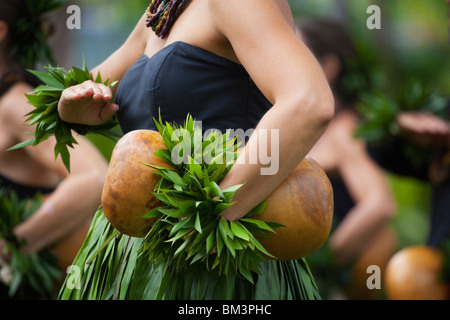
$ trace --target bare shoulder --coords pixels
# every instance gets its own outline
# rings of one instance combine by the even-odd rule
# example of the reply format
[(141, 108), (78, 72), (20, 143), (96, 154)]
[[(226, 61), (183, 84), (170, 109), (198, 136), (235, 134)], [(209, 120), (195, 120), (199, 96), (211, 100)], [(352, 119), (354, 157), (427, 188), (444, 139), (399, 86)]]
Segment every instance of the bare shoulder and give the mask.
[[(209, 0), (209, 4), (211, 13), (217, 32), (230, 43), (237, 60), (242, 64), (261, 91), (272, 104), (276, 101), (294, 99), (297, 95), (312, 100), (330, 96), (329, 88), (320, 66), (316, 60), (297, 35), (295, 31), (291, 10), (286, 0)], [(291, 72), (296, 69), (299, 72)], [(267, 77), (268, 73), (272, 77)]]
[(293, 28), (295, 28), (294, 20), (292, 14), (288, 1), (284, 0), (248, 0), (244, 1), (240, 0), (229, 0), (225, 1), (219, 0), (212, 0), (208, 1), (211, 12), (220, 24), (221, 19), (238, 15), (249, 18), (243, 21), (247, 21), (252, 19), (252, 16), (258, 15), (260, 13), (272, 13), (275, 15), (281, 13), (291, 26)]
[[(209, 0), (208, 2), (210, 6), (214, 13), (219, 14), (225, 14), (233, 11), (237, 8), (242, 8), (241, 12), (242, 11), (247, 8), (252, 8), (264, 10), (268, 8), (274, 9), (276, 5), (280, 11), (286, 16), (286, 18), (292, 19), (292, 15), (290, 6), (287, 0), (248, 0), (244, 1), (240, 0), (230, 0), (226, 1), (218, 0)], [(251, 14), (251, 12), (246, 12), (246, 14)]]
[(339, 113), (331, 123), (329, 129), (330, 130), (329, 135), (333, 141), (335, 147), (344, 158), (350, 155), (354, 156), (365, 152), (365, 144), (363, 140), (356, 137), (355, 133), (358, 126), (358, 119), (356, 115), (352, 112), (343, 111)]
[(16, 122), (24, 123), (26, 119), (26, 114), (32, 111), (32, 107), (29, 103), (25, 95), (32, 92), (33, 88), (29, 85), (23, 82), (21, 82), (16, 84), (12, 87), (1, 97), (0, 102), (0, 115), (5, 122), (18, 123)]

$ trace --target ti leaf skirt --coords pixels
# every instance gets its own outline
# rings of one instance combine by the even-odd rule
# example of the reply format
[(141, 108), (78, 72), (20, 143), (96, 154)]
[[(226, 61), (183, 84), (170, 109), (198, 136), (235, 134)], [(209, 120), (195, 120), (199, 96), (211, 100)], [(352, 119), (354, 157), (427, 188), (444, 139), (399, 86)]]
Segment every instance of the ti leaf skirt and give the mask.
[(109, 224), (100, 206), (96, 213), (87, 236), (66, 278), (59, 295), (59, 300), (157, 300), (161, 299), (172, 300), (306, 300), (321, 299), (312, 275), (305, 259), (286, 261), (267, 260), (260, 264), (260, 274), (253, 274), (254, 283), (237, 275), (221, 275), (213, 270), (208, 270), (204, 264), (200, 261), (191, 265), (188, 270), (178, 270), (173, 269), (169, 272), (160, 264), (157, 268), (140, 249), (144, 238), (135, 238), (120, 234)]

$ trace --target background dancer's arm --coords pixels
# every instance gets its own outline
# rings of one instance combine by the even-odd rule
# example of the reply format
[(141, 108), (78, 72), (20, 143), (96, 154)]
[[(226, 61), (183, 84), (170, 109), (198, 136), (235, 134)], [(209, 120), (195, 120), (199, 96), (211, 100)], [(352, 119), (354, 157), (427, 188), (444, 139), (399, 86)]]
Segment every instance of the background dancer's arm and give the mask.
[[(11, 172), (18, 171), (17, 167), (33, 164), (35, 168), (48, 172), (48, 179), (57, 183), (55, 190), (44, 198), (42, 206), (27, 219), (16, 226), (14, 231), (17, 237), (26, 241), (26, 245), (22, 247), (23, 252), (28, 253), (38, 252), (69, 235), (78, 228), (88, 222), (100, 203), (102, 187), (108, 166), (106, 160), (90, 141), (83, 137), (77, 137), (77, 149), (69, 148), (71, 160), (71, 170), (69, 174), (60, 157), (55, 160), (54, 147), (56, 142), (53, 136), (36, 146), (29, 146), (22, 149), (10, 151), (5, 157), (10, 157), (11, 161), (17, 164), (11, 166)], [(31, 112), (33, 108), (28, 102), (25, 94), (33, 89), (26, 84), (17, 84), (3, 97), (0, 107), (3, 119), (2, 125), (7, 126), (7, 131), (11, 136), (12, 141), (27, 141), (34, 126), (18, 125), (24, 121), (23, 115)], [(31, 178), (23, 176), (23, 182), (32, 185)], [(32, 174), (27, 168), (19, 171)]]

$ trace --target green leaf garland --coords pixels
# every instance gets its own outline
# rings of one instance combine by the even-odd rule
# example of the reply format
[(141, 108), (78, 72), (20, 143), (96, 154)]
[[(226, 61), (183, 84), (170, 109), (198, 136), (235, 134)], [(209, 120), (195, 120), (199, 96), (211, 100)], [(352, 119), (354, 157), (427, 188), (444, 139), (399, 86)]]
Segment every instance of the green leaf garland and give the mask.
[[(263, 213), (265, 202), (261, 203), (244, 218), (237, 221), (230, 221), (221, 216), (221, 212), (233, 205), (232, 198), (240, 186), (236, 186), (221, 190), (218, 185), (232, 167), (238, 155), (235, 151), (239, 147), (227, 133), (223, 134), (211, 133), (200, 142), (198, 138), (201, 130), (195, 123), (194, 119), (188, 114), (184, 127), (162, 122), (161, 117), (155, 123), (169, 149), (159, 150), (156, 154), (176, 169), (168, 169), (145, 164), (155, 169), (161, 175), (161, 179), (155, 189), (155, 196), (164, 203), (164, 206), (156, 208), (148, 212), (144, 217), (157, 219), (144, 241), (140, 251), (147, 256), (149, 261), (155, 263), (156, 267), (163, 265), (169, 274), (183, 270), (197, 262), (203, 262), (209, 270), (217, 270), (220, 275), (234, 273), (253, 283), (253, 273), (259, 273), (259, 263), (265, 260), (264, 256), (273, 257), (257, 240), (257, 236), (267, 237), (267, 232), (275, 232), (274, 228), (282, 225), (257, 220), (250, 217)], [(192, 153), (187, 155), (182, 163), (172, 160), (169, 155), (183, 143), (191, 146)], [(171, 138), (174, 130), (183, 130), (183, 140), (175, 144)], [(211, 154), (211, 162), (203, 161), (205, 154)]]
[(57, 110), (58, 103), (64, 89), (84, 82), (90, 80), (98, 83), (102, 83), (111, 88), (118, 82), (114, 81), (110, 83), (110, 79), (102, 81), (100, 74), (94, 79), (87, 66), (83, 63), (82, 69), (74, 67), (68, 71), (63, 68), (50, 66), (44, 68), (48, 72), (29, 70), (44, 83), (26, 95), (28, 102), (36, 108), (26, 115), (30, 126), (35, 126), (35, 132), (34, 137), (9, 149), (12, 150), (38, 144), (52, 136), (56, 137), (56, 143), (54, 149), (55, 155), (55, 159), (60, 155), (68, 171), (70, 171), (70, 159), (68, 147), (73, 148), (73, 145), (77, 143), (73, 133), (84, 135), (91, 133), (99, 134), (107, 137), (116, 142), (122, 136), (121, 132), (115, 129), (118, 124), (116, 116), (111, 120), (100, 125), (85, 125), (69, 123), (62, 121)]
[[(53, 63), (54, 60), (52, 51), (47, 43), (48, 33), (45, 27), (45, 14), (61, 8), (68, 0), (24, 0), (24, 6), (19, 8), (21, 16), (11, 28), (11, 37), (13, 39), (9, 55), (17, 59), (20, 65), (26, 68), (33, 68), (39, 62), (47, 61)], [(18, 2), (10, 1), (14, 7), (20, 4)]]
[(399, 152), (405, 157), (410, 160), (412, 165), (419, 170), (421, 168), (429, 165), (430, 158), (432, 157), (432, 150), (419, 146), (405, 138), (400, 134), (400, 128), (396, 118), (400, 112), (408, 111), (417, 112), (427, 112), (446, 121), (449, 121), (450, 111), (448, 107), (447, 99), (440, 93), (426, 84), (416, 81), (411, 81), (397, 97), (390, 97), (383, 93), (379, 92), (372, 93), (366, 96), (358, 106), (358, 110), (361, 117), (361, 122), (355, 132), (355, 137), (364, 139), (370, 147), (378, 147), (387, 143), (398, 143), (399, 147)]
[(397, 115), (403, 111), (421, 111), (428, 112), (445, 120), (449, 119), (446, 99), (440, 93), (421, 82), (413, 81), (396, 97), (391, 97), (379, 92), (368, 94), (358, 106), (358, 110), (362, 118), (362, 120), (356, 132), (356, 136), (364, 139), (370, 143), (381, 143), (392, 139), (398, 137), (399, 131), (397, 120)]
[(6, 253), (11, 254), (11, 260), (5, 268), (9, 269), (11, 274), (11, 280), (7, 281), (8, 293), (8, 297), (16, 299), (47, 299), (52, 298), (55, 283), (62, 279), (62, 273), (58, 266), (54, 255), (46, 250), (36, 253), (26, 254), (21, 251), (21, 248), (25, 243), (17, 238), (13, 231), (16, 226), (29, 217), (40, 207), (42, 203), (41, 197), (38, 193), (34, 198), (21, 200), (16, 193), (4, 189), (0, 189), (0, 239), (4, 239), (7, 243), (5, 249)]

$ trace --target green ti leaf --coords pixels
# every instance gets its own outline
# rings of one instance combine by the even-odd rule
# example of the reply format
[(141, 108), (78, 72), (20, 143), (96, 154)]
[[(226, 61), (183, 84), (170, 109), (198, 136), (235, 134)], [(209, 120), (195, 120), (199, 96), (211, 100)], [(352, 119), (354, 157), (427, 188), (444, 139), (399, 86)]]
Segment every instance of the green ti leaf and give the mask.
[(7, 292), (8, 296), (13, 299), (31, 299), (37, 295), (42, 298), (51, 298), (54, 283), (61, 280), (62, 274), (57, 264), (56, 257), (47, 250), (43, 250), (38, 253), (24, 254), (21, 247), (27, 243), (17, 238), (14, 231), (17, 225), (29, 218), (42, 205), (42, 196), (38, 194), (32, 198), (20, 199), (14, 191), (10, 191), (0, 188), (0, 239), (4, 239), (7, 243), (5, 250), (10, 253), (12, 257), (9, 266), (11, 268), (12, 276), (11, 282), (6, 284)]
[[(32, 70), (28, 70), (44, 83), (36, 88), (30, 94), (26, 94), (28, 102), (36, 108), (26, 115), (28, 124), (35, 127), (34, 133), (35, 139), (17, 144), (9, 150), (18, 149), (30, 145), (31, 141), (33, 146), (37, 145), (52, 136), (56, 138), (55, 153), (55, 157), (61, 156), (64, 164), (70, 173), (70, 154), (68, 148), (72, 148), (76, 141), (74, 137), (74, 133), (85, 135), (89, 133), (100, 134), (116, 142), (122, 135), (115, 129), (118, 124), (116, 117), (109, 121), (103, 124), (93, 126), (67, 123), (62, 121), (59, 117), (57, 108), (59, 100), (62, 94), (63, 90), (71, 86), (82, 83), (88, 80), (94, 80), (89, 70), (83, 62), (83, 68), (81, 69), (74, 67), (68, 71), (60, 67), (55, 67), (50, 65), (44, 68), (47, 72)], [(110, 82), (108, 78), (104, 83), (99, 75), (98, 75), (94, 82), (102, 83), (112, 88), (117, 82)]]

